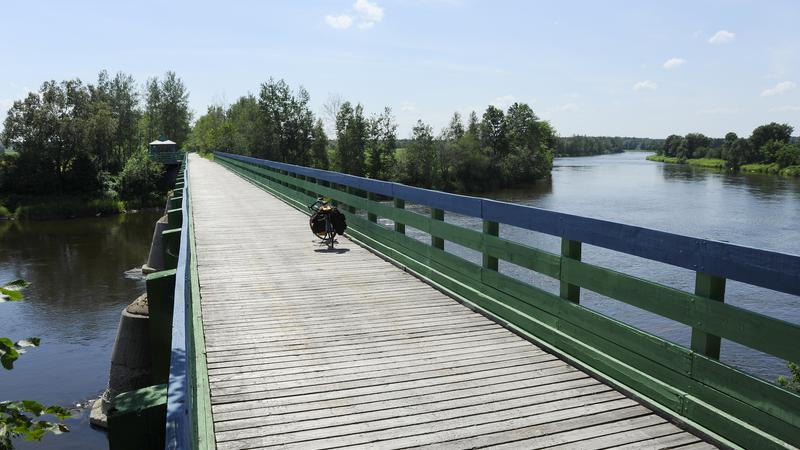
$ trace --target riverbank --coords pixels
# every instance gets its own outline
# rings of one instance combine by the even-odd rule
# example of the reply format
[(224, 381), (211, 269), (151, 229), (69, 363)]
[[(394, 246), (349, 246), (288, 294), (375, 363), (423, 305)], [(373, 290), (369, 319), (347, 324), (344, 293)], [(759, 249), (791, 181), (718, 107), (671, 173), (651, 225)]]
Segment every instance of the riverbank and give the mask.
[(0, 220), (49, 220), (109, 216), (121, 214), (134, 209), (143, 209), (159, 207), (164, 204), (165, 199), (160, 197), (152, 202), (140, 203), (132, 203), (113, 198), (70, 196), (44, 196), (40, 197), (11, 197), (0, 203)]
[[(678, 157), (670, 157), (659, 155), (650, 155), (645, 158), (650, 161), (660, 162), (672, 164), (684, 164), (701, 167), (719, 169), (726, 169), (726, 161), (721, 159), (705, 158), (680, 160)], [(773, 174), (792, 177), (796, 177), (800, 176), (800, 166), (795, 165), (782, 168), (776, 163), (770, 164), (746, 164), (739, 167), (740, 172), (754, 173)]]

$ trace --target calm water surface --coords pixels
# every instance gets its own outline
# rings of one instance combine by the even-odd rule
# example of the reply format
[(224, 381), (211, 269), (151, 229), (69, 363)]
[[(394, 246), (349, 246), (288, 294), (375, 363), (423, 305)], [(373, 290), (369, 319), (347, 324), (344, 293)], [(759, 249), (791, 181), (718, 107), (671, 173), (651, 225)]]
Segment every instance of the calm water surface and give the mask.
[(111, 353), (121, 310), (145, 289), (143, 280), (124, 275), (128, 270), (145, 263), (157, 212), (142, 212), (113, 217), (36, 222), (16, 222), (0, 221), (0, 282), (22, 277), (33, 284), (24, 291), (25, 301), (0, 304), (0, 334), (15, 340), (31, 336), (42, 337), (41, 346), (22, 355), (11, 372), (0, 368), (0, 399), (35, 399), (43, 403), (60, 405), (76, 409), (75, 418), (67, 422), (73, 432), (59, 436), (46, 436), (42, 443), (18, 443), (18, 449), (36, 448), (79, 449), (107, 448), (106, 434), (92, 429), (88, 425), (88, 400), (97, 398), (107, 384)]
[[(126, 271), (144, 263), (157, 213), (149, 212), (115, 217), (27, 223), (0, 222), (0, 280), (24, 278), (32, 282), (24, 302), (0, 304), (0, 334), (16, 338), (41, 336), (42, 346), (21, 357), (13, 371), (0, 371), (0, 399), (32, 399), (71, 407), (97, 397), (106, 386), (111, 352), (121, 309), (145, 289), (142, 281), (125, 275)], [(645, 161), (646, 153), (627, 153), (615, 155), (558, 159), (551, 180), (526, 188), (494, 193), (489, 197), (570, 213), (800, 255), (800, 180), (764, 175), (733, 175), (685, 166), (667, 165)], [(583, 246), (584, 260), (690, 291), (694, 288), (693, 272), (589, 246)], [(688, 345), (690, 328), (583, 290), (582, 304), (678, 343)], [(800, 305), (797, 298), (728, 282), (726, 302), (800, 324)], [(106, 434), (89, 429), (86, 409), (79, 408), (76, 418), (70, 421), (73, 432), (63, 436), (48, 436), (42, 445), (19, 444), (19, 448), (106, 448)], [(785, 372), (784, 362), (728, 342), (723, 342), (722, 360), (769, 380)], [(558, 253), (560, 242), (557, 238), (502, 225), (500, 235)], [(552, 280), (509, 264), (501, 264), (500, 270), (556, 293), (559, 286)], [(480, 230), (479, 220), (450, 214), (445, 220)], [(446, 249), (478, 263), (481, 258), (477, 253), (448, 243)]]

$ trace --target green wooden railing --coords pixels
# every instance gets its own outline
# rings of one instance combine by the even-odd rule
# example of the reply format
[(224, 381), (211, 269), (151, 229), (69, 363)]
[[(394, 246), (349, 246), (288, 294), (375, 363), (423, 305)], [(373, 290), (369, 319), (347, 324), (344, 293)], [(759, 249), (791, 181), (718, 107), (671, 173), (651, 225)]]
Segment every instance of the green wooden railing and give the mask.
[[(456, 195), (218, 152), (215, 161), (304, 212), (318, 195), (335, 199), (347, 216), (350, 237), (470, 304), (519, 333), (659, 409), (729, 445), (750, 448), (782, 448), (800, 445), (800, 396), (719, 361), (721, 337), (753, 349), (788, 361), (800, 361), (800, 326), (724, 303), (726, 278), (800, 296), (800, 257), (672, 234), (478, 198)], [(581, 261), (582, 244), (594, 245), (696, 271), (694, 294)], [(580, 305), (580, 288), (586, 289), (692, 327), (691, 344), (687, 349)], [(502, 225), (511, 225), (558, 236), (562, 239), (560, 255), (499, 237)], [(561, 286), (558, 295), (498, 272), (499, 259), (556, 279)], [(446, 210), (483, 219), (483, 231), (468, 229), (443, 221)], [(444, 251), (445, 240), (482, 253), (482, 264), (476, 264)], [(406, 225), (431, 235), (429, 244), (405, 235)], [(406, 201), (431, 207), (430, 217), (404, 209)], [(379, 224), (378, 217), (395, 221), (392, 229)]]

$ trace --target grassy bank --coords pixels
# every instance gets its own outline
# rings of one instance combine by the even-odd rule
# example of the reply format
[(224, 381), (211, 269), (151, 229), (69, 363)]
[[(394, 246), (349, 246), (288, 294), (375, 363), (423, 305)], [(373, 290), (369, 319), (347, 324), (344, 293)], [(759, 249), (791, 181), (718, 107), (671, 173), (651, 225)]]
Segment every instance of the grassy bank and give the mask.
[[(800, 166), (796, 165), (781, 168), (777, 163), (767, 164), (755, 163), (757, 164), (748, 164), (740, 166), (740, 171), (750, 173), (776, 174), (786, 176), (795, 177), (800, 176)], [(698, 159), (690, 159), (682, 161), (675, 157), (669, 157), (658, 155), (649, 155), (646, 159), (652, 161), (676, 164), (687, 164), (701, 167), (723, 169), (725, 168), (725, 161), (721, 159), (704, 158)]]
[(645, 159), (652, 161), (676, 164), (686, 164), (701, 167), (712, 168), (716, 168), (720, 169), (725, 168), (725, 161), (721, 159), (705, 158), (682, 160), (676, 157), (670, 157), (658, 155), (650, 155)]
[(789, 166), (782, 168), (776, 163), (770, 164), (748, 164), (740, 166), (740, 170), (744, 172), (754, 173), (777, 174), (785, 176), (800, 176), (800, 166), (797, 165)]
[(10, 207), (0, 205), (0, 218), (26, 220), (42, 220), (112, 215), (124, 213), (126, 209), (123, 201), (103, 198), (57, 197), (38, 197), (16, 198), (9, 203)]

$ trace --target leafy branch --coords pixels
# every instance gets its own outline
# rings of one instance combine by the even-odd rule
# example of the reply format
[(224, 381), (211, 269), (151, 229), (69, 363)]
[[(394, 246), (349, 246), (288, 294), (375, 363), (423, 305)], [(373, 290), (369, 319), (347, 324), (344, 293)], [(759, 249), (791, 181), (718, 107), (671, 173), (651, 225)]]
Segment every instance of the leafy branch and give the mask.
[(778, 376), (778, 383), (783, 387), (790, 390), (800, 393), (800, 366), (797, 364), (792, 362), (788, 362), (787, 365), (791, 372), (791, 378), (789, 379), (783, 376)]
[[(55, 423), (48, 421), (36, 419), (44, 415), (51, 415), (62, 421), (70, 417), (71, 413), (65, 408), (58, 406), (44, 406), (34, 400), (24, 400), (20, 401), (0, 401), (0, 450), (6, 450), (13, 449), (12, 439), (19, 437), (31, 441), (39, 441), (48, 433), (60, 434), (69, 431), (68, 427), (62, 423)], [(15, 342), (6, 337), (0, 337), (0, 362), (7, 371), (13, 369), (13, 363), (25, 352), (25, 348), (39, 346), (40, 338), (33, 337)], [(19, 301), (23, 299), (23, 295), (20, 291), (29, 286), (28, 282), (18, 279), (0, 286), (0, 302)]]
[(11, 438), (21, 437), (29, 441), (40, 441), (46, 433), (51, 432), (55, 434), (59, 434), (70, 431), (65, 424), (41, 420), (33, 420), (44, 415), (52, 415), (62, 421), (70, 417), (71, 413), (65, 408), (58, 406), (52, 406), (46, 407), (33, 400), (24, 400), (22, 401), (8, 401), (0, 402), (0, 450), (13, 449)]

